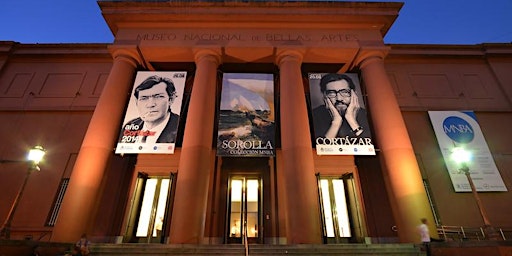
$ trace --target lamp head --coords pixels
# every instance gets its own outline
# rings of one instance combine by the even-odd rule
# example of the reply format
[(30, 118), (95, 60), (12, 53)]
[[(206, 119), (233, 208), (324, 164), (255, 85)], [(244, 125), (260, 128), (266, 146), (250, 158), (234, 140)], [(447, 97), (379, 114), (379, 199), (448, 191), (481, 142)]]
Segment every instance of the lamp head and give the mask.
[(452, 157), (452, 159), (458, 163), (463, 164), (468, 164), (472, 159), (472, 155), (470, 151), (468, 151), (461, 147), (457, 147), (453, 149), (451, 157)]
[(31, 161), (34, 165), (37, 165), (43, 158), (46, 152), (42, 146), (35, 146), (34, 148), (30, 149), (30, 150), (27, 156), (27, 160)]
[(468, 151), (461, 147), (457, 147), (453, 149), (451, 157), (455, 162), (461, 165), (462, 166), (458, 169), (461, 171), (465, 173), (469, 173), (469, 168), (468, 164), (470, 163), (472, 159), (472, 155), (470, 151)]

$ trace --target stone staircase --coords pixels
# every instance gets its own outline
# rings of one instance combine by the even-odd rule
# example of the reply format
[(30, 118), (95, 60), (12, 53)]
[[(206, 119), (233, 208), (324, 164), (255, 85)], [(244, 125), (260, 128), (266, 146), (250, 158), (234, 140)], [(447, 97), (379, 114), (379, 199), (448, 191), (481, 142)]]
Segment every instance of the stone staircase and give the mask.
[[(267, 256), (280, 255), (305, 255), (309, 256), (352, 255), (361, 255), (370, 256), (374, 255), (399, 256), (421, 256), (425, 255), (418, 247), (412, 244), (358, 244), (314, 245), (273, 245), (251, 244), (249, 247), (249, 255)], [(96, 255), (150, 256), (162, 256), (166, 255), (181, 256), (234, 255), (245, 256), (245, 247), (242, 245), (186, 245), (164, 244), (91, 244), (91, 256)]]

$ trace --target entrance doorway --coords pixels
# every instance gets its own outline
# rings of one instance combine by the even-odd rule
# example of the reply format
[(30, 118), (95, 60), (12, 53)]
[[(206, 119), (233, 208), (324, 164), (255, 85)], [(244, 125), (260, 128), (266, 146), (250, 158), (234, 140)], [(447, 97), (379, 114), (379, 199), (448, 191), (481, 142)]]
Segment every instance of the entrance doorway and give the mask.
[(320, 177), (318, 180), (320, 195), (321, 210), (322, 212), (324, 243), (347, 243), (351, 241), (353, 236), (350, 219), (350, 206), (347, 199), (349, 195), (347, 189), (347, 179), (336, 177)]
[(261, 226), (261, 206), (262, 182), (259, 177), (249, 176), (230, 176), (229, 183), (227, 218), (226, 239), (227, 243), (232, 243), (245, 244), (245, 242), (250, 243), (259, 243), (262, 237)]
[(162, 243), (167, 229), (167, 219), (170, 200), (170, 194), (173, 183), (173, 174), (169, 177), (149, 177), (147, 174), (139, 173), (136, 184), (134, 196), (134, 202), (130, 214), (130, 224), (128, 230), (128, 241), (138, 243)]

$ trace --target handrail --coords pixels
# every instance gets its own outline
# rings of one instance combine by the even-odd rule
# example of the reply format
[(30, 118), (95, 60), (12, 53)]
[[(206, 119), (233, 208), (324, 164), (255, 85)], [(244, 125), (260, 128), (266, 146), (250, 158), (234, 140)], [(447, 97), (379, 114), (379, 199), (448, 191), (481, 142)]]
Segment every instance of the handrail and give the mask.
[(247, 221), (244, 221), (244, 226), (243, 233), (244, 237), (245, 251), (245, 255), (248, 256), (249, 256), (248, 238), (247, 232), (248, 228), (247, 230)]
[[(437, 231), (438, 235), (446, 241), (451, 240), (482, 240), (489, 239), (485, 235), (484, 231), (482, 227), (469, 227), (459, 226), (437, 225)], [(507, 240), (505, 233), (511, 232), (508, 234), (512, 233), (512, 228), (506, 231), (501, 228), (497, 229), (503, 240)]]
[(498, 228), (500, 234), (503, 240), (507, 240), (507, 236), (508, 234), (509, 238), (511, 237), (512, 233), (512, 228), (510, 227), (501, 227), (503, 228)]

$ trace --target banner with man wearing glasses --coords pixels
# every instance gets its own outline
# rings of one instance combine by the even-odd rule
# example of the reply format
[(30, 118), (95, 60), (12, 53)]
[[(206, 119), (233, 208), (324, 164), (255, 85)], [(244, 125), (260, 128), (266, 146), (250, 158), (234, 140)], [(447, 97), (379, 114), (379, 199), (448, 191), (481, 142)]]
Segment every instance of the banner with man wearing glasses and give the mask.
[(176, 138), (180, 116), (179, 116), (181, 109), (186, 77), (186, 72), (161, 72), (144, 71), (138, 72), (134, 82), (134, 86), (121, 129), (116, 149), (116, 154), (135, 153), (168, 154), (174, 153)]
[(313, 117), (316, 149), (318, 155), (375, 155), (375, 150), (372, 141), (370, 128), (368, 123), (367, 114), (363, 101), (357, 74), (346, 73), (342, 74), (332, 73), (309, 73), (309, 80), (311, 100), (311, 105)]

